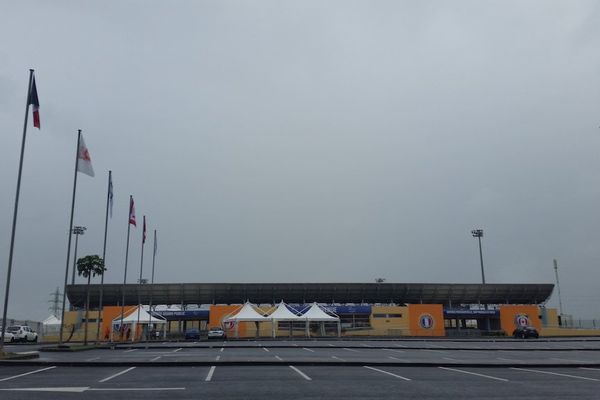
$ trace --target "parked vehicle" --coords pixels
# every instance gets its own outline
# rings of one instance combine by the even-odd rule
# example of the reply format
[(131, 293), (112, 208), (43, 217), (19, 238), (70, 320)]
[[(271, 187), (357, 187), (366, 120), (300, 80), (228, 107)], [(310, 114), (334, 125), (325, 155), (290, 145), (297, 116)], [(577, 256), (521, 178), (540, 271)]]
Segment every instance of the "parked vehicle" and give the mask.
[(200, 338), (200, 333), (198, 329), (193, 328), (185, 331), (185, 340), (199, 340)]
[(208, 332), (208, 339), (223, 339), (226, 337), (225, 333), (223, 329), (219, 327), (212, 327), (214, 328), (210, 328)]
[(38, 338), (38, 334), (34, 331), (28, 326), (20, 325), (13, 326), (9, 326), (7, 329), (7, 333), (11, 333), (13, 335), (14, 341), (33, 342), (37, 342)]
[(525, 327), (520, 327), (516, 328), (513, 332), (513, 337), (516, 338), (526, 339), (527, 338), (539, 338), (539, 334), (536, 328), (527, 326)]
[(12, 333), (7, 331), (4, 335), (4, 342), (13, 342), (15, 341), (14, 336)]

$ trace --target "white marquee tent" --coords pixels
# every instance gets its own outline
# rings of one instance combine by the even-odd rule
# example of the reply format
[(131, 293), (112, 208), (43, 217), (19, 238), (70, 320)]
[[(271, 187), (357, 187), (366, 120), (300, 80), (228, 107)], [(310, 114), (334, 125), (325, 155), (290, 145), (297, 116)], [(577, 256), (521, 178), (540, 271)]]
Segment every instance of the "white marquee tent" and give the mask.
[(228, 315), (223, 319), (223, 323), (231, 323), (235, 324), (236, 337), (240, 336), (239, 335), (238, 328), (238, 322), (253, 322), (257, 323), (257, 335), (259, 330), (258, 327), (258, 323), (268, 321), (270, 321), (270, 319), (257, 312), (252, 304), (248, 300), (236, 313)]
[[(341, 336), (341, 327), (340, 320), (339, 316), (335, 315), (331, 315), (327, 313), (315, 302), (303, 313), (303, 316), (306, 320), (306, 332), (307, 336), (310, 336), (309, 327), (309, 322), (322, 322), (320, 323), (329, 322), (337, 322), (338, 333), (338, 337)], [(323, 329), (323, 324), (321, 324), (321, 328)]]
[(276, 335), (276, 330), (277, 322), (280, 321), (292, 322), (297, 321), (306, 321), (308, 320), (295, 309), (295, 313), (290, 310), (286, 304), (282, 301), (276, 306), (275, 310), (270, 313), (267, 318), (272, 321), (272, 335), (275, 339)]
[[(141, 305), (131, 310), (128, 314), (123, 317), (123, 326), (130, 325), (130, 332), (136, 332), (138, 321), (140, 326), (149, 325), (163, 324), (163, 336), (166, 336), (166, 319), (152, 315), (145, 310)], [(111, 326), (111, 338), (115, 328), (118, 330), (121, 323), (121, 317), (120, 315), (113, 320)], [(134, 341), (136, 335), (132, 334), (130, 340)], [(139, 318), (138, 315), (138, 310), (139, 312)]]

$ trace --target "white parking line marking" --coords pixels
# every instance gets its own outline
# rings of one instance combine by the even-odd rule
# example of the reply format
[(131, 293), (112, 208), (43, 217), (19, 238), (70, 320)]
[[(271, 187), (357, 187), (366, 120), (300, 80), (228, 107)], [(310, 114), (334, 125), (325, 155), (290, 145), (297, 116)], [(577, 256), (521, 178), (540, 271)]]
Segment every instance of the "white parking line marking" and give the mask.
[(160, 388), (101, 388), (79, 387), (40, 387), (36, 388), (22, 388), (0, 389), (2, 391), (21, 391), (44, 392), (55, 392), (78, 393), (82, 393), (86, 391), (163, 391), (184, 390), (187, 388), (183, 387), (176, 387), (168, 388), (170, 387)]
[(215, 370), (216, 368), (216, 366), (211, 366), (211, 367), (205, 379), (206, 382), (211, 381), (212, 378)]
[(313, 380), (312, 379), (304, 373), (297, 368), (291, 365), (289, 367), (300, 375), (305, 379), (309, 381)]
[(263, 350), (267, 351), (265, 352), (270, 352), (267, 348), (263, 347)]
[(276, 355), (275, 354), (275, 359), (276, 357), (279, 361), (283, 361), (284, 360), (280, 357)]
[(361, 352), (359, 351), (354, 349), (346, 348), (342, 348), (345, 350), (353, 352)]
[(99, 381), (99, 383), (103, 383), (108, 381), (114, 378), (124, 374), (136, 368), (137, 367), (131, 367), (129, 368), (124, 370), (120, 372), (103, 379)]
[(411, 381), (411, 379), (406, 377), (402, 376), (386, 371), (372, 367), (368, 366), (364, 366), (364, 368), (366, 368), (372, 370), (389, 375), (408, 381)]
[(338, 360), (342, 361), (346, 361), (345, 359), (335, 356), (331, 356), (332, 358)]
[(219, 361), (221, 357), (219, 354), (217, 357), (216, 355), (216, 361)]
[(394, 346), (404, 348), (408, 347), (403, 345), (398, 344), (394, 344)]
[(398, 360), (399, 361), (403, 361), (400, 359), (392, 356), (388, 356), (389, 359)]
[(172, 353), (178, 352), (178, 351), (182, 350), (182, 348), (178, 348), (174, 350), (173, 349)]
[(336, 346), (332, 344), (328, 344), (328, 346), (333, 347), (334, 347)]
[(184, 390), (187, 388), (183, 387), (167, 387), (163, 388), (90, 388), (85, 391), (169, 391)]
[(23, 391), (44, 392), (59, 392), (78, 393), (82, 393), (87, 390), (89, 390), (89, 387), (41, 387), (37, 388), (20, 388), (0, 389), (2, 391)]
[(56, 368), (56, 366), (52, 366), (50, 367), (44, 368), (37, 370), (32, 371), (9, 377), (1, 379), (0, 378), (0, 382), (1, 382), (18, 378), (24, 376), (41, 372), (52, 369)]
[(443, 359), (451, 361), (457, 361), (459, 360), (449, 357), (442, 357)]
[(220, 352), (223, 352), (224, 351), (224, 347), (223, 346), (220, 350)]
[(589, 370), (600, 371), (600, 369), (598, 368), (582, 367), (581, 367), (578, 369)]
[(506, 382), (510, 381), (508, 379), (496, 377), (488, 375), (480, 374), (472, 372), (462, 370), (458, 369), (443, 367), (438, 367), (438, 368), (446, 370), (453, 371), (461, 373), (468, 374), (472, 375), (486, 378), (501, 381)]
[(305, 350), (311, 352), (316, 352), (314, 350), (306, 348), (302, 348)]
[(600, 381), (600, 379), (591, 378), (574, 375), (558, 373), (556, 372), (544, 371), (529, 369), (512, 367), (511, 369), (524, 371), (538, 373), (553, 375), (558, 376), (568, 377), (585, 380), (596, 381)]
[(93, 358), (87, 359), (84, 361), (89, 362), (100, 359), (100, 357), (95, 357)]
[(158, 356), (156, 357), (155, 357), (149, 361), (156, 361), (162, 357), (163, 356)]
[(135, 349), (130, 349), (123, 352), (127, 353), (136, 351), (139, 349), (133, 348)]

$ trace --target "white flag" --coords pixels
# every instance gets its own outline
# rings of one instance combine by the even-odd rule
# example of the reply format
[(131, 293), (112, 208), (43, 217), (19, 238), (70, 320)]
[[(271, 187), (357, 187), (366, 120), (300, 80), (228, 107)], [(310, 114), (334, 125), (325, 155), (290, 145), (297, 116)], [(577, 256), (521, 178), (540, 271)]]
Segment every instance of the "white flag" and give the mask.
[(94, 171), (91, 162), (91, 160), (88, 149), (84, 142), (83, 135), (81, 135), (78, 156), (77, 171), (83, 173), (92, 177), (94, 177)]

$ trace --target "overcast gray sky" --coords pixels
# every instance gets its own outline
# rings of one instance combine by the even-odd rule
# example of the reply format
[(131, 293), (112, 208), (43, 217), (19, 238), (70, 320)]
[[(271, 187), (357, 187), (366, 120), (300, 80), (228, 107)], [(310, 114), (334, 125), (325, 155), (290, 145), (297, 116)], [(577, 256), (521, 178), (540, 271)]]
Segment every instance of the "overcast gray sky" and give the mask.
[[(79, 242), (79, 254), (101, 254), (107, 170), (114, 170), (115, 217), (110, 221), (106, 281), (122, 283), (129, 194), (135, 196), (138, 219), (147, 214), (150, 229), (159, 229), (158, 282), (371, 282), (379, 276), (390, 282), (480, 282), (479, 254), (472, 228), (484, 228), (483, 253), (488, 283), (554, 283), (553, 257), (559, 260), (564, 310), (578, 316), (600, 318), (600, 173), (600, 6), (598, 1), (177, 1), (0, 1), (0, 248), (0, 284), (3, 295), (29, 67), (36, 69), (42, 130), (28, 130), (9, 314), (13, 318), (44, 319), (52, 290), (63, 283), (77, 128), (82, 128), (97, 177), (79, 176), (75, 223), (89, 228)], [(132, 230), (129, 283), (139, 275), (141, 228)], [(151, 244), (147, 246), (145, 271), (151, 270)]]

